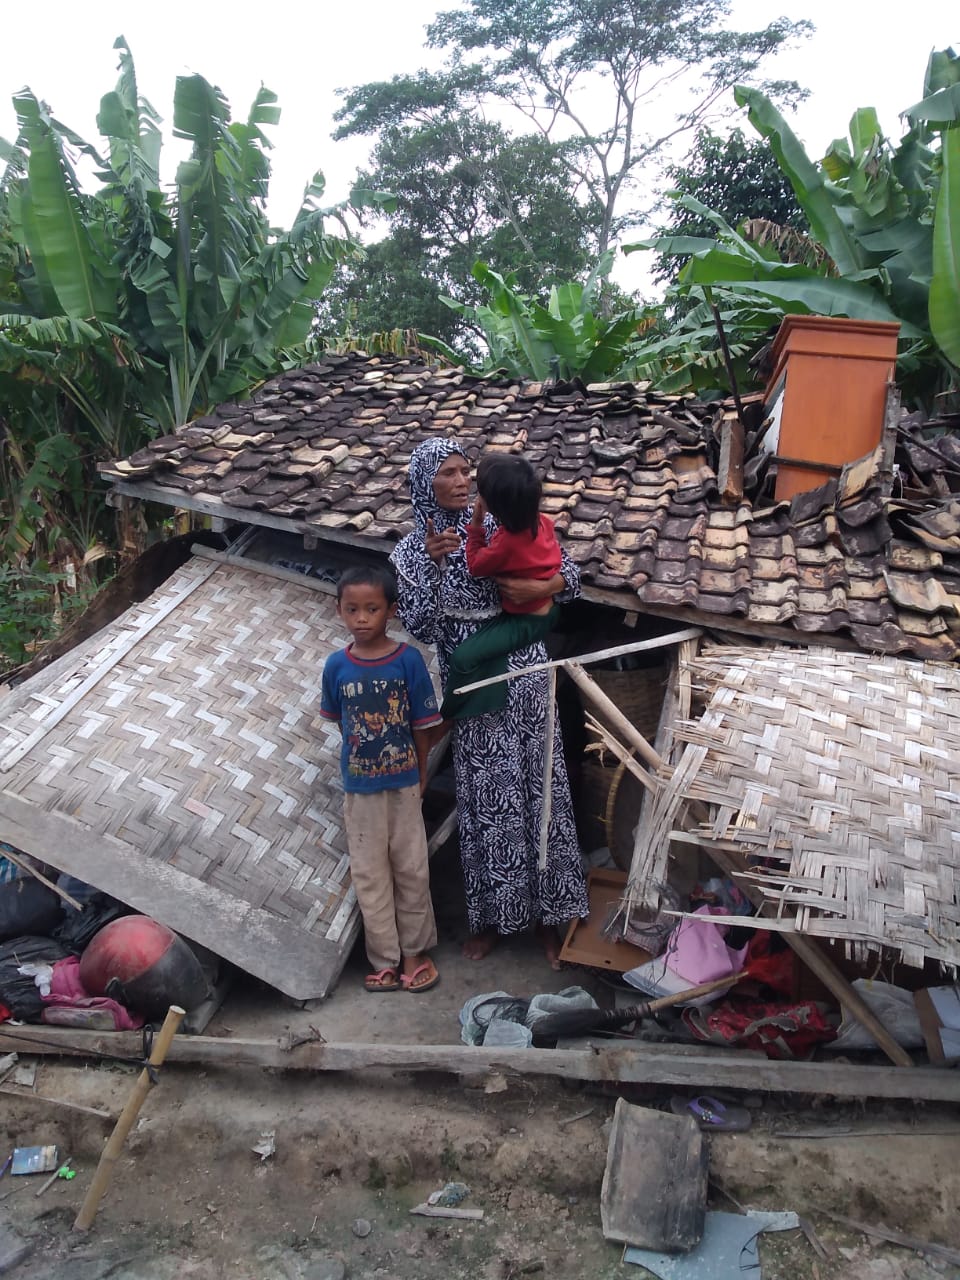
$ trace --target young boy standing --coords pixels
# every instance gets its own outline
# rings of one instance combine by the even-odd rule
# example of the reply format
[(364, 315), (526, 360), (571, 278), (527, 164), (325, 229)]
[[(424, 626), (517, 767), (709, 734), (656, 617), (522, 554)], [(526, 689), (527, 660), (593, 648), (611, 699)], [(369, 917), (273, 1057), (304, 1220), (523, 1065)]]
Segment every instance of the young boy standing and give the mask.
[(441, 722), (433, 686), (420, 652), (389, 637), (387, 627), (396, 612), (396, 582), (388, 569), (372, 566), (347, 569), (339, 579), (337, 611), (354, 640), (324, 663), (320, 716), (339, 723), (342, 733), (341, 770), (344, 792), (344, 816), (352, 879), (363, 921), (367, 954), (373, 970), (364, 981), (368, 992), (425, 991), (437, 984), (440, 976), (426, 951), (437, 944), (437, 934), (429, 886), (427, 844), (420, 805), (433, 726)]

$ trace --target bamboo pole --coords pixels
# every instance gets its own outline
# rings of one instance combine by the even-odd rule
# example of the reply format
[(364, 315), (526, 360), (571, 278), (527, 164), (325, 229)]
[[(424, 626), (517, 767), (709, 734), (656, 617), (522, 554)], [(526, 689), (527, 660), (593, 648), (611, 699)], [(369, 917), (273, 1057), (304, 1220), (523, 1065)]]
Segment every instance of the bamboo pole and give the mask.
[[(150, 1070), (145, 1065), (106, 1144), (92, 1181), (73, 1226), (75, 1231), (85, 1231), (92, 1225), (101, 1200), (110, 1183), (115, 1165), (127, 1136), (148, 1094), (153, 1086)], [(159, 1067), (164, 1061), (171, 1044), (185, 1015), (185, 1010), (177, 1006), (170, 1006), (161, 1029), (154, 1042), (148, 1062), (150, 1067)]]
[(663, 764), (662, 759), (646, 739), (616, 705), (596, 684), (582, 667), (579, 660), (568, 660), (564, 665), (569, 676), (585, 696), (602, 714), (621, 735), (624, 739), (652, 769), (659, 770)]
[(539, 838), (539, 869), (541, 873), (545, 872), (547, 863), (549, 827), (552, 809), (552, 792), (556, 705), (556, 687), (557, 677), (556, 668), (552, 668), (549, 672), (546, 695), (545, 736), (541, 819)]
[(581, 665), (590, 665), (617, 657), (660, 648), (678, 645), (685, 641), (697, 638), (702, 634), (702, 628), (689, 628), (682, 631), (576, 656), (575, 659), (561, 658), (516, 669), (457, 688), (454, 693), (461, 694), (533, 673), (567, 666), (571, 660)]

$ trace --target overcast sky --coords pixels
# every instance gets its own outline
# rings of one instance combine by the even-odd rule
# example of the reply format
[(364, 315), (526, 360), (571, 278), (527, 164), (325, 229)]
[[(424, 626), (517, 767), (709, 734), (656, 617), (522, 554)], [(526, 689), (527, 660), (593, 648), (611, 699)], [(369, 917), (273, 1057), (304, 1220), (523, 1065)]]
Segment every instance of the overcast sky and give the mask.
[[(271, 135), (274, 142), (270, 216), (277, 224), (290, 225), (306, 181), (318, 167), (325, 172), (331, 200), (345, 195), (357, 165), (364, 163), (370, 146), (366, 139), (331, 142), (337, 88), (414, 70), (437, 57), (423, 46), (423, 28), (437, 10), (453, 6), (433, 0), (317, 0), (274, 7), (204, 1), (167, 0), (160, 8), (103, 0), (84, 5), (48, 0), (39, 7), (4, 5), (4, 54), (0, 68), (0, 136), (16, 135), (11, 94), (26, 84), (52, 105), (58, 117), (95, 142), (98, 100), (116, 81), (115, 37), (123, 33), (135, 57), (140, 91), (169, 122), (176, 74), (197, 71), (222, 88), (237, 116), (243, 117), (261, 81), (279, 94), (283, 116)], [(888, 134), (899, 135), (898, 112), (920, 98), (925, 62), (931, 49), (960, 44), (960, 9), (955, 0), (915, 0), (899, 9), (851, 0), (804, 0), (803, 4), (761, 0), (733, 0), (733, 21), (741, 30), (760, 28), (777, 14), (811, 19), (817, 34), (769, 63), (769, 75), (795, 79), (812, 92), (792, 122), (813, 156), (819, 156), (859, 106), (874, 105)]]

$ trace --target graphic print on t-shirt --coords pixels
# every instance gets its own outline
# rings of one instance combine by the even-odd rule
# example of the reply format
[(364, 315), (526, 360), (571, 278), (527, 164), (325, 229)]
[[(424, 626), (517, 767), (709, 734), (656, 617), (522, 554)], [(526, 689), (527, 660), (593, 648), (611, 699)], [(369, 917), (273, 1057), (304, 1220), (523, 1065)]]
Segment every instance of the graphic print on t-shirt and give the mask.
[(417, 769), (417, 759), (409, 728), (410, 710), (406, 684), (401, 680), (365, 676), (359, 679), (344, 681), (341, 686), (344, 716), (342, 728), (348, 748), (347, 771), (350, 777), (371, 779), (391, 776)]

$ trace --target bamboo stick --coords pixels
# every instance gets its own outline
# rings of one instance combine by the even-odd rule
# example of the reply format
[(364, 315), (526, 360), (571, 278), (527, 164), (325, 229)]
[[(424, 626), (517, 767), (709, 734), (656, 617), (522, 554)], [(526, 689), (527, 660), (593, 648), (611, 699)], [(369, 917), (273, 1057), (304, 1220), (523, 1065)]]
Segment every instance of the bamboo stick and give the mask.
[[(144, 1067), (106, 1144), (92, 1181), (73, 1226), (75, 1231), (85, 1231), (92, 1225), (101, 1200), (109, 1185), (116, 1162), (120, 1155), (126, 1138), (153, 1084), (148, 1068)], [(159, 1067), (164, 1061), (171, 1044), (185, 1015), (185, 1009), (171, 1005), (160, 1031), (156, 1038), (148, 1061), (150, 1067)]]
[[(697, 638), (702, 634), (702, 628), (689, 628), (682, 631), (576, 656), (575, 661), (582, 666), (589, 665), (613, 658), (664, 647), (678, 645), (685, 641)], [(460, 687), (453, 692), (460, 694), (525, 675), (564, 666), (575, 659), (562, 658), (510, 671)]]
[(663, 760), (646, 739), (616, 705), (596, 684), (582, 667), (579, 660), (570, 660), (565, 663), (565, 670), (584, 695), (603, 715), (620, 734), (624, 739), (652, 769), (657, 770), (663, 766)]
[(52, 881), (28, 862), (18, 856), (16, 852), (7, 845), (0, 849), (0, 857), (10, 861), (35, 878), (55, 893), (65, 902), (76, 910), (83, 910), (84, 905)]

